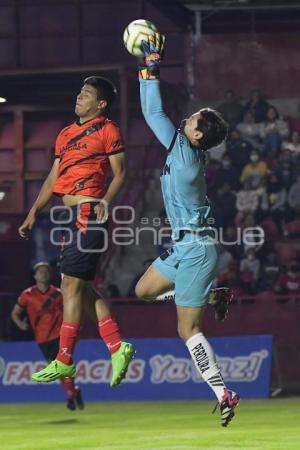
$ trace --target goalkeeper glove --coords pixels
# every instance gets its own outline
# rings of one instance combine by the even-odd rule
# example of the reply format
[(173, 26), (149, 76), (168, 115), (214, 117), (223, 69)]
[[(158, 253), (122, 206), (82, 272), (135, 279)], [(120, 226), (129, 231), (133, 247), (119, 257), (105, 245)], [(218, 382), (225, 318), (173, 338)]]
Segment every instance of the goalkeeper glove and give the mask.
[(142, 41), (141, 48), (145, 56), (142, 62), (139, 66), (139, 78), (144, 79), (159, 79), (160, 65), (164, 52), (165, 36), (159, 33), (155, 33), (154, 35), (148, 35), (148, 41)]

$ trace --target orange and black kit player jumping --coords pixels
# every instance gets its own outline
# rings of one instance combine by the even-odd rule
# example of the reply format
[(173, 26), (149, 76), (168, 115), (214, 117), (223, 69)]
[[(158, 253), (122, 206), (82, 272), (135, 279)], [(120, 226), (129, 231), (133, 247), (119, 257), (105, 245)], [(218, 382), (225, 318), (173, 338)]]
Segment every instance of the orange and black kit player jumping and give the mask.
[[(63, 321), (60, 332), (60, 342), (59, 351), (54, 361), (43, 370), (33, 375), (33, 379), (40, 382), (50, 382), (65, 376), (74, 376), (76, 370), (72, 357), (79, 332), (83, 307), (88, 308), (97, 318), (100, 335), (106, 344), (112, 356), (112, 373), (111, 386), (117, 386), (124, 377), (135, 350), (132, 344), (122, 342), (118, 326), (112, 316), (108, 305), (91, 286), (95, 276), (98, 259), (105, 249), (107, 241), (107, 225), (108, 207), (123, 186), (125, 179), (125, 162), (124, 145), (118, 126), (108, 118), (106, 114), (116, 95), (116, 89), (110, 81), (100, 77), (93, 76), (84, 80), (84, 84), (76, 99), (75, 113), (78, 117), (78, 120), (62, 130), (56, 139), (55, 160), (51, 170), (41, 189), (40, 193), (25, 221), (19, 229), (20, 236), (27, 239), (38, 215), (49, 201), (53, 193), (59, 195), (66, 207), (62, 218), (64, 225), (61, 256), (62, 288), (64, 307)], [(107, 188), (107, 178), (111, 168), (113, 177)]]
[[(27, 316), (36, 341), (43, 355), (48, 362), (52, 361), (55, 357), (58, 351), (59, 345), (59, 332), (63, 317), (63, 301), (60, 289), (50, 284), (51, 273), (49, 264), (45, 262), (39, 262), (33, 267), (36, 284), (24, 290), (20, 295), (11, 315), (14, 322), (21, 330), (26, 331), (29, 327), (27, 320)], [(74, 383), (74, 378), (66, 377), (61, 380), (67, 394), (67, 408), (71, 410), (79, 409), (83, 409), (84, 405), (80, 389)], [(27, 315), (23, 318), (24, 313)]]

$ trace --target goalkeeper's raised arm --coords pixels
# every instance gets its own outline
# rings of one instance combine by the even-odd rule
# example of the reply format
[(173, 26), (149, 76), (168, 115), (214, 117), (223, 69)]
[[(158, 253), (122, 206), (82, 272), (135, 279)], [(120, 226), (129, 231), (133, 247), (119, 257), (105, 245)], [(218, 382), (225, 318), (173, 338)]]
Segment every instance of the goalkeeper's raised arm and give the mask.
[(145, 56), (139, 68), (140, 90), (140, 95), (142, 112), (147, 123), (161, 143), (168, 149), (177, 130), (164, 112), (161, 99), (159, 75), (160, 65), (164, 48), (165, 37), (159, 33), (155, 33), (155, 35), (149, 35), (148, 42), (143, 41), (142, 48)]

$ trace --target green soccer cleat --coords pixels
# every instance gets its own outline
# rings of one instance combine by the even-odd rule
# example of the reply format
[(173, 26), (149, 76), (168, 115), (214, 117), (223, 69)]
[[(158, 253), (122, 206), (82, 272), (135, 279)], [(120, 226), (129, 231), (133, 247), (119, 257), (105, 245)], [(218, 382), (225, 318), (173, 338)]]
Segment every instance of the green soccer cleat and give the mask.
[(76, 368), (74, 364), (70, 365), (67, 365), (55, 359), (48, 366), (42, 370), (31, 375), (34, 381), (47, 383), (55, 381), (55, 380), (67, 377), (75, 377)]
[(115, 387), (119, 385), (126, 375), (128, 367), (136, 352), (135, 348), (131, 343), (122, 342), (120, 347), (118, 351), (112, 354), (112, 378), (110, 384), (111, 387)]

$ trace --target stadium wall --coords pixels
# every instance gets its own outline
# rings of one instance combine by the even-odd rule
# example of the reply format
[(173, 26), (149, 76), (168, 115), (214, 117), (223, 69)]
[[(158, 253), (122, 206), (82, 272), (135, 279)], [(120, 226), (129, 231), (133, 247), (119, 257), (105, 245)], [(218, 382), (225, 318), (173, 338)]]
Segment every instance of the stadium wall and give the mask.
[(257, 33), (253, 34), (247, 33), (204, 35), (194, 43), (195, 67), (195, 91), (200, 99), (210, 100), (223, 97), (225, 91), (232, 88), (239, 97), (247, 97), (250, 90), (258, 88), (268, 97), (278, 98), (283, 97), (299, 97), (299, 91), (300, 61), (299, 57), (300, 45), (300, 33)]

